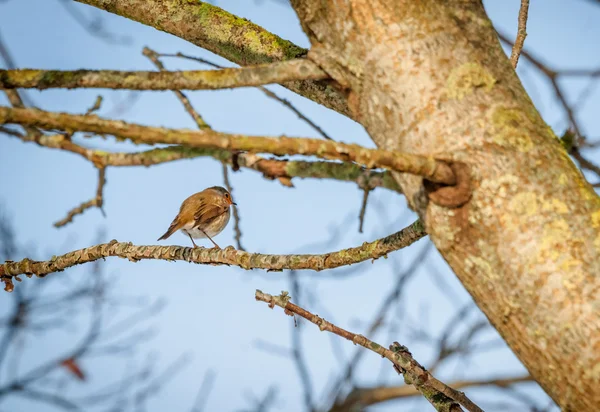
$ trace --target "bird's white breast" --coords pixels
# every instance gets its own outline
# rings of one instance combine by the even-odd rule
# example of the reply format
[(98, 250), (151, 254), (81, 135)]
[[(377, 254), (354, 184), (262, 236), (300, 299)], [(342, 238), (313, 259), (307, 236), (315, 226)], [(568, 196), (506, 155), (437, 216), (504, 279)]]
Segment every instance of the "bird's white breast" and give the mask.
[(231, 214), (229, 209), (224, 213), (216, 218), (207, 226), (202, 230), (198, 227), (193, 227), (195, 224), (195, 222), (191, 222), (185, 225), (181, 230), (185, 235), (189, 234), (193, 239), (199, 239), (206, 238), (205, 233), (212, 238), (220, 233), (227, 225), (230, 219)]

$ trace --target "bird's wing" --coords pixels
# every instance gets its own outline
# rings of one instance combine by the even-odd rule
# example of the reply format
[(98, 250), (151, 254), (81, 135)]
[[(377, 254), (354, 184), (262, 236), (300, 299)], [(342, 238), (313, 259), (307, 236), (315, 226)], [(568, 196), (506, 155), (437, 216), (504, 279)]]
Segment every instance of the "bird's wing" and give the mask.
[(197, 206), (197, 208), (194, 214), (195, 226), (205, 226), (211, 223), (215, 219), (222, 215), (227, 211), (227, 207), (208, 203), (202, 200)]

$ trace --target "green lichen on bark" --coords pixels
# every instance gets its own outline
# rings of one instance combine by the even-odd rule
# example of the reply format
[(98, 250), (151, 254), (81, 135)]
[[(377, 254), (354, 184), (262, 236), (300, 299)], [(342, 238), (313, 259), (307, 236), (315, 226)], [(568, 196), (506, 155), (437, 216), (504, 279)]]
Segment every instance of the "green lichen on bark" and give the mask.
[(447, 81), (447, 93), (450, 98), (457, 99), (462, 99), (472, 93), (478, 88), (482, 88), (487, 91), (491, 90), (496, 82), (496, 80), (489, 71), (479, 64), (472, 62), (468, 62), (452, 70)]
[(96, 88), (142, 90), (208, 90), (255, 86), (284, 83), (293, 80), (312, 80), (325, 79), (329, 76), (314, 63), (305, 59), (296, 59), (286, 61), (252, 66), (243, 68), (229, 68), (217, 70), (175, 71), (176, 72), (92, 70), (80, 70), (70, 71), (25, 69), (11, 70), (0, 70), (0, 89), (29, 88), (43, 89), (54, 88)]
[(70, 267), (113, 256), (127, 259), (135, 262), (149, 259), (178, 260), (201, 264), (224, 264), (237, 266), (246, 269), (285, 270), (312, 270), (319, 271), (362, 262), (369, 259), (377, 259), (413, 243), (426, 235), (418, 221), (398, 232), (373, 242), (363, 244), (362, 246), (319, 255), (272, 255), (246, 252), (229, 247), (222, 249), (191, 248), (178, 246), (137, 246), (129, 242), (118, 242), (114, 240), (110, 242), (78, 250), (59, 256), (54, 256), (48, 261), (34, 261), (26, 258), (17, 262), (8, 261), (0, 266), (0, 280), (10, 283), (12, 278), (22, 274), (43, 277), (51, 273), (65, 270)]
[[(218, 7), (202, 1), (172, 0), (75, 0), (142, 23), (174, 35), (241, 65), (251, 65), (298, 58), (305, 56), (306, 50), (268, 31), (246, 19), (238, 17)], [(344, 115), (351, 117), (345, 96), (325, 81), (293, 81), (285, 84), (287, 88)]]

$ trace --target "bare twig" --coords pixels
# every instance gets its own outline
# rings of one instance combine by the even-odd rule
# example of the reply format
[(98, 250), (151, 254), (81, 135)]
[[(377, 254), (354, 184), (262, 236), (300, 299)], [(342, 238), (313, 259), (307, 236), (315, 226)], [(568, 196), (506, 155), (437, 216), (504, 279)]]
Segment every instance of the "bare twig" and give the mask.
[(203, 412), (205, 406), (213, 386), (216, 377), (216, 373), (212, 370), (208, 369), (206, 372), (203, 379), (195, 401), (194, 405), (191, 412)]
[[(296, 114), (299, 118), (305, 122), (326, 139), (333, 140), (325, 131), (301, 112), (289, 101), (279, 96), (270, 90), (263, 86), (258, 86), (257, 89), (264, 93), (268, 97), (273, 99), (279, 102)], [(222, 69), (223, 67), (203, 58), (196, 57), (184, 54), (179, 52), (175, 54), (158, 54), (159, 57), (178, 57), (198, 62), (215, 68)]]
[[(408, 385), (400, 386), (387, 386), (371, 388), (357, 388), (353, 390), (343, 402), (334, 406), (330, 412), (347, 411), (353, 410), (352, 405), (359, 405), (363, 408), (372, 405), (392, 400), (416, 396), (420, 394), (418, 390), (412, 386)], [(462, 380), (449, 383), (448, 386), (455, 389), (484, 386), (494, 386), (504, 388), (516, 384), (527, 382), (533, 382), (533, 378), (528, 375), (509, 378), (499, 378), (483, 380)]]
[[(303, 395), (306, 411), (310, 412), (314, 410), (313, 393), (312, 381), (309, 369), (304, 356), (302, 341), (301, 330), (302, 324), (297, 324), (294, 322), (292, 329), (292, 334), (291, 339), (292, 343), (291, 354), (301, 382), (302, 383)], [(291, 271), (289, 275), (292, 292), (296, 298), (297, 302), (300, 302), (300, 284), (298, 279), (298, 275), (295, 271)]]
[[(241, 243), (242, 232), (240, 226), (240, 219), (238, 210), (238, 206), (234, 206), (233, 209), (234, 225), (234, 229), (236, 245), (239, 250), (245, 251)], [(227, 190), (233, 195), (233, 189), (231, 184), (229, 180), (228, 166), (224, 161), (222, 164), (222, 169), (224, 184)]]
[(359, 233), (363, 233), (363, 228), (366, 211), (368, 200), (369, 195), (371, 190), (370, 188), (365, 188), (363, 192), (363, 197), (359, 214)]
[(362, 164), (368, 168), (382, 167), (388, 169), (422, 176), (432, 182), (451, 185), (457, 184), (455, 174), (448, 163), (420, 155), (365, 148), (361, 146), (314, 139), (281, 137), (275, 138), (227, 134), (207, 130), (202, 132), (143, 126), (124, 122), (104, 119), (91, 115), (85, 116), (48, 112), (39, 110), (4, 107), (0, 107), (0, 124), (13, 123), (59, 130), (64, 129), (114, 135), (123, 138), (131, 139), (134, 143), (161, 144), (182, 144), (190, 147), (201, 148), (224, 149), (232, 151), (266, 152), (278, 155), (313, 155), (324, 159), (352, 161)]
[(174, 72), (94, 70), (61, 71), (57, 70), (22, 69), (0, 70), (0, 89), (12, 89), (21, 88), (42, 90), (53, 88), (96, 88), (142, 90), (208, 90), (234, 88), (284, 83), (296, 80), (321, 80), (329, 77), (317, 64), (307, 59), (295, 59), (286, 61), (239, 68), (229, 68), (217, 70), (197, 71), (178, 71)]
[(528, 16), (529, 0), (521, 0), (521, 4), (519, 12), (518, 23), (518, 30), (516, 39), (513, 46), (510, 59), (512, 66), (516, 69), (518, 63), (519, 57), (523, 48), (524, 42), (527, 35), (526, 28)]
[[(382, 325), (388, 312), (392, 307), (394, 302), (400, 299), (402, 293), (407, 283), (417, 272), (417, 268), (425, 259), (427, 255), (432, 249), (432, 245), (430, 242), (418, 253), (406, 270), (398, 274), (396, 282), (394, 286), (386, 297), (381, 301), (375, 316), (371, 321), (366, 333), (372, 336)], [(332, 386), (330, 399), (337, 399), (346, 383), (351, 381), (358, 364), (362, 357), (366, 352), (357, 348), (345, 367), (343, 372), (337, 381)]]
[[(182, 103), (185, 109), (190, 115), (196, 123), (200, 130), (206, 129), (210, 127), (203, 118), (192, 106), (189, 100), (185, 94), (179, 90), (174, 90), (175, 94)], [(155, 66), (161, 71), (165, 71), (165, 68), (161, 61), (158, 58), (158, 54), (153, 50), (147, 47), (143, 48), (143, 55), (150, 59)]]
[(104, 217), (107, 217), (103, 209), (103, 191), (106, 181), (105, 175), (106, 171), (106, 167), (102, 167), (98, 169), (98, 181), (96, 195), (95, 197), (89, 200), (74, 208), (68, 212), (66, 217), (54, 223), (54, 226), (58, 228), (63, 227), (72, 221), (76, 215), (83, 214), (86, 210), (96, 206), (100, 210)]
[(321, 331), (327, 331), (333, 333), (380, 355), (391, 361), (403, 374), (407, 383), (414, 385), (437, 410), (460, 410), (460, 408), (447, 405), (450, 403), (458, 402), (471, 412), (483, 412), (480, 408), (476, 405), (463, 393), (449, 387), (434, 377), (428, 372), (415, 360), (407, 349), (395, 343), (394, 350), (387, 349), (363, 336), (345, 330), (325, 320), (290, 302), (291, 297), (285, 291), (278, 296), (273, 296), (256, 289), (255, 300), (266, 302), (272, 308), (276, 305), (282, 307), (288, 315), (296, 314), (318, 326)]
[(381, 239), (357, 247), (319, 255), (271, 255), (245, 252), (229, 247), (222, 249), (191, 248), (178, 246), (136, 246), (129, 242), (120, 243), (115, 240), (110, 242), (78, 250), (59, 256), (54, 256), (49, 261), (34, 261), (26, 258), (18, 262), (6, 261), (0, 268), (0, 279), (6, 283), (9, 290), (12, 286), (12, 279), (21, 274), (44, 276), (50, 273), (58, 272), (73, 266), (113, 256), (136, 261), (150, 259), (157, 259), (173, 261), (178, 260), (204, 264), (221, 264), (234, 265), (246, 269), (265, 269), (273, 271), (304, 269), (319, 271), (357, 263), (386, 256), (391, 252), (408, 246), (426, 235), (421, 222), (417, 221), (398, 232)]

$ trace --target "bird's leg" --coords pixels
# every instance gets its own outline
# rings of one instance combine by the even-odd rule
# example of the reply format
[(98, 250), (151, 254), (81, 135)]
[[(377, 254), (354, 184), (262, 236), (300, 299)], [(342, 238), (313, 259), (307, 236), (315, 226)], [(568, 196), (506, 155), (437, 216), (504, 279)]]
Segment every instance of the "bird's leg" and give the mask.
[(219, 245), (217, 245), (214, 241), (204, 230), (200, 229), (205, 236), (214, 244), (215, 248), (220, 249), (221, 249)]
[(197, 248), (198, 247), (193, 240), (193, 239), (189, 233), (187, 233), (194, 246), (194, 248)]

